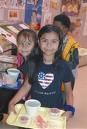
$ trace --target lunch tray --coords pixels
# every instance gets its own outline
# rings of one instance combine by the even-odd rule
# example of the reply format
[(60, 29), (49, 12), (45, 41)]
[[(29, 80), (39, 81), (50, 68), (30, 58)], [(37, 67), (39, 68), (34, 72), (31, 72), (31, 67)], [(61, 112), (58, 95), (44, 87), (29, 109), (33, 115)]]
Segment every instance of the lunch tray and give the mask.
[[(66, 117), (63, 115), (64, 113), (63, 109), (62, 111), (61, 109), (58, 116), (55, 116), (57, 117), (51, 115), (51, 108), (38, 107), (38, 114), (37, 116), (32, 118), (33, 117), (31, 117), (27, 114), (25, 106), (22, 104), (17, 104), (15, 107), (16, 114), (15, 112), (11, 112), (9, 116), (8, 115), (7, 124), (19, 127), (29, 128), (38, 129), (66, 129)], [(22, 117), (27, 118), (27, 119), (26, 123), (23, 119), (20, 118), (24, 118)]]

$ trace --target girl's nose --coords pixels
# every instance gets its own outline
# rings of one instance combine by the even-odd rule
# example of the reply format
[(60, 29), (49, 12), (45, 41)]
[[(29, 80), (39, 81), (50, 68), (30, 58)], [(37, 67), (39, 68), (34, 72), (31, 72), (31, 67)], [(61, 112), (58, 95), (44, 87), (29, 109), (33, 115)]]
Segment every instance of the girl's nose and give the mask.
[(47, 43), (47, 47), (50, 47), (50, 42), (48, 41)]

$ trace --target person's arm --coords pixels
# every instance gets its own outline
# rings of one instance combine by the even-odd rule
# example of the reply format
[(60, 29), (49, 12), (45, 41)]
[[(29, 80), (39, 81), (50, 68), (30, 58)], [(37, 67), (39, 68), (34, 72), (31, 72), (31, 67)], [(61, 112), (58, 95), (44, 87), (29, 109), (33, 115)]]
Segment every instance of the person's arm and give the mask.
[(66, 106), (65, 104), (66, 108), (65, 106), (66, 110), (66, 116), (67, 120), (72, 116), (73, 112), (73, 107), (74, 109), (73, 104), (73, 92), (71, 86), (71, 82), (67, 82), (66, 84), (65, 82), (65, 87), (66, 101)]
[(28, 94), (29, 91), (31, 87), (32, 86), (28, 83), (28, 79), (27, 78), (24, 84), (14, 97), (13, 97), (9, 103), (8, 108), (8, 113), (10, 113), (14, 108), (15, 104), (21, 100), (26, 94)]
[(71, 83), (74, 79), (73, 75), (69, 67), (66, 62), (64, 64), (63, 62), (64, 68), (64, 76), (63, 81), (65, 88), (65, 93), (66, 97), (65, 95), (66, 102), (65, 100), (66, 103), (64, 105), (64, 109), (66, 112), (67, 121), (73, 114), (74, 116), (75, 108), (73, 106), (73, 92), (72, 88)]
[(71, 82), (67, 82), (66, 84), (65, 82), (65, 90), (66, 98), (66, 102), (68, 105), (72, 105), (73, 107), (73, 92), (71, 86)]

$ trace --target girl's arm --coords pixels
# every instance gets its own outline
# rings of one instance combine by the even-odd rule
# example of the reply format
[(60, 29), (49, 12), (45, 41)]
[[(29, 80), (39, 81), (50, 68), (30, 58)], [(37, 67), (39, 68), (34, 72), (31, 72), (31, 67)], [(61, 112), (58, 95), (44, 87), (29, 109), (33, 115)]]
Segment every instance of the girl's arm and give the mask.
[(67, 82), (66, 84), (65, 82), (65, 88), (66, 102), (65, 108), (66, 112), (66, 116), (67, 120), (72, 116), (72, 113), (74, 109), (73, 106), (73, 93), (71, 85), (71, 82)]
[(71, 86), (71, 82), (67, 82), (66, 84), (65, 82), (65, 88), (66, 100), (67, 105), (72, 105), (73, 107), (73, 92)]
[(14, 97), (13, 97), (9, 103), (8, 108), (8, 113), (10, 113), (14, 108), (15, 104), (21, 100), (21, 99), (27, 95), (31, 87), (31, 86), (28, 82), (28, 78), (26, 79), (24, 84)]

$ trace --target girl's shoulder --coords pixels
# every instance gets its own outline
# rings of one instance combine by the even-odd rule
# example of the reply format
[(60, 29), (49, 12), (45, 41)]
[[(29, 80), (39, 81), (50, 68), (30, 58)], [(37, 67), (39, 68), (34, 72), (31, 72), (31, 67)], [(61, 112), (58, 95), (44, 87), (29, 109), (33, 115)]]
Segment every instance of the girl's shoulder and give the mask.
[(67, 64), (67, 61), (66, 61), (62, 59), (58, 59), (57, 62), (57, 64), (61, 65), (60, 64), (62, 65)]
[(57, 67), (61, 67), (59, 68), (64, 69), (67, 67), (68, 67), (68, 65), (67, 61), (66, 61), (62, 59), (58, 59), (57, 62)]
[(58, 60), (57, 64), (58, 62), (57, 69), (61, 71), (62, 75), (63, 73), (65, 77), (66, 75), (66, 74), (71, 76), (72, 73), (70, 68), (67, 62), (63, 60)]

